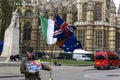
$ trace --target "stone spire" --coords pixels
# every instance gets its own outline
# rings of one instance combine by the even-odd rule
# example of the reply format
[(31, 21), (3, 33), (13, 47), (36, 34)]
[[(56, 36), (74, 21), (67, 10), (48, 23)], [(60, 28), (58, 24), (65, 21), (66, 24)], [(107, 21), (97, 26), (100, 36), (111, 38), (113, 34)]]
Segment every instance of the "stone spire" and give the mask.
[(53, 18), (55, 11), (55, 9), (52, 3), (51, 2), (51, 6), (50, 6), (48, 14), (49, 14), (49, 18), (53, 19), (54, 17)]
[(114, 4), (113, 0), (111, 0), (110, 7), (110, 18), (109, 22), (110, 20), (110, 25), (111, 25), (109, 29), (108, 30), (108, 49), (113, 50), (115, 50), (115, 42), (112, 41), (115, 41), (116, 32), (115, 31), (115, 26), (114, 26), (116, 23), (116, 11), (115, 2)]
[(110, 7), (110, 11), (114, 13), (116, 12), (115, 2), (114, 4), (113, 0), (111, 0)]
[[(94, 35), (93, 28), (95, 27), (92, 26), (93, 22), (93, 9), (94, 11), (93, 5), (93, 1), (92, 0), (88, 0), (87, 7), (87, 14), (86, 12), (87, 16), (86, 19), (89, 26), (86, 27), (86, 47), (87, 50), (92, 50), (93, 45), (91, 48), (90, 48), (88, 44), (87, 46), (87, 44), (92, 43), (90, 44), (94, 45), (93, 41), (94, 41), (93, 37)], [(90, 36), (90, 34), (91, 34), (91, 35)]]
[(120, 24), (120, 3), (119, 6), (117, 14), (117, 23)]
[(61, 1), (58, 7), (58, 12), (61, 17), (62, 17), (63, 7), (62, 1)]
[(46, 11), (47, 13), (46, 9), (45, 4), (42, 10), (40, 15), (45, 16)]
[(119, 3), (118, 14), (120, 14), (120, 5)]
[(113, 0), (111, 0), (110, 7), (110, 21), (111, 23), (115, 23), (116, 21), (116, 11), (115, 2), (114, 4)]
[(90, 0), (88, 1), (87, 14), (87, 22), (89, 23), (93, 23), (93, 11), (94, 9), (92, 0)]
[(36, 0), (37, 4), (40, 5), (42, 4), (41, 0)]
[(94, 9), (92, 0), (89, 0), (88, 3), (87, 11), (88, 10), (92, 10), (93, 12), (93, 8)]
[(51, 6), (49, 9), (50, 13), (53, 13), (55, 9), (52, 3)]
[(38, 17), (39, 16), (39, 12), (40, 10), (38, 5), (35, 0), (34, 7), (34, 12), (33, 10), (34, 14), (34, 17)]
[(73, 12), (73, 5), (71, 1), (72, 0), (70, 0), (67, 7), (67, 12)]
[(72, 0), (70, 0), (67, 7), (67, 22), (69, 25), (73, 25), (73, 10), (74, 12), (73, 7), (74, 7), (71, 1)]

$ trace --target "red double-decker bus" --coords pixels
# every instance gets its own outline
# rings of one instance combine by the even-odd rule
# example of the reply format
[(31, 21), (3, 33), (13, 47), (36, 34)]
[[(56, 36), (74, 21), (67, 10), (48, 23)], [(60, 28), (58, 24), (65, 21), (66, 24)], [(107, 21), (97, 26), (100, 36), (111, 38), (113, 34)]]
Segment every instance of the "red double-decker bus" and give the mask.
[(99, 51), (101, 52), (96, 52), (94, 56), (94, 67), (98, 69), (110, 69), (116, 67), (120, 67), (120, 63), (119, 56), (116, 52), (104, 51)]

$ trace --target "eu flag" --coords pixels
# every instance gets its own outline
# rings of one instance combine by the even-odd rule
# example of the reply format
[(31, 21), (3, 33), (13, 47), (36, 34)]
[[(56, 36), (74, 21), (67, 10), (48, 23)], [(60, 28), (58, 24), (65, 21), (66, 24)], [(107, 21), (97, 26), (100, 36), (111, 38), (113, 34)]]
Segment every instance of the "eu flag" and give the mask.
[(81, 44), (74, 35), (74, 34), (68, 38), (61, 47), (65, 52), (73, 52), (74, 50), (79, 48), (82, 49), (82, 45)]

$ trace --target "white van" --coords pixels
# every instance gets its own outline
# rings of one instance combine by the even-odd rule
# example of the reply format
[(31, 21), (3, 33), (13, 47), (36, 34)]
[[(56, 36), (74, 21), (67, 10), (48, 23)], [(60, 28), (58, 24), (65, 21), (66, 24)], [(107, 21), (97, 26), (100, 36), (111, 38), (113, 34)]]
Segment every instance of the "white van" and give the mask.
[(92, 52), (88, 52), (84, 50), (79, 49), (75, 49), (77, 50), (74, 50), (73, 55), (73, 59), (78, 60), (88, 61), (92, 59), (84, 54), (92, 54)]
[(73, 53), (73, 59), (77, 60), (88, 61), (92, 59), (84, 54), (81, 54)]

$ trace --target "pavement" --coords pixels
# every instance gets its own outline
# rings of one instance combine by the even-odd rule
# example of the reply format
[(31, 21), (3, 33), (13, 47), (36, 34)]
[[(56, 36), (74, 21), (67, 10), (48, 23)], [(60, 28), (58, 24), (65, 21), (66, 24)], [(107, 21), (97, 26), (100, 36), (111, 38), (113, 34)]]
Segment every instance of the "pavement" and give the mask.
[(19, 67), (17, 66), (0, 66), (0, 78), (9, 77), (16, 77), (23, 76), (20, 72)]
[[(20, 73), (20, 63), (22, 62), (18, 61), (11, 61), (5, 62), (5, 59), (0, 57), (0, 78), (13, 77), (23, 77), (24, 75)], [(48, 62), (42, 62), (42, 63), (48, 65), (49, 67), (51, 64)], [(50, 67), (54, 67), (54, 70), (55, 69), (60, 69), (60, 67), (57, 67), (55, 68), (56, 67), (52, 65), (52, 66)]]
[[(24, 75), (20, 73), (20, 64), (21, 62), (20, 61), (16, 62), (17, 61), (11, 61), (5, 62), (0, 60), (0, 79), (6, 78), (10, 79), (9, 78), (16, 77), (20, 78), (18, 77), (24, 77)], [(45, 64), (50, 66), (51, 68), (52, 66), (53, 71), (63, 71), (68, 69), (72, 69), (73, 68), (74, 70), (75, 66), (68, 66), (70, 67), (66, 66), (62, 65), (63, 66), (58, 66), (50, 65), (50, 63), (46, 62), (42, 62)], [(41, 72), (43, 71), (42, 69)], [(3, 59), (2, 58), (2, 60), (3, 60)], [(44, 73), (45, 73), (45, 72), (44, 71)]]
[(4, 66), (2, 67), (9, 66), (19, 66), (20, 64), (20, 62), (0, 62), (0, 67), (1, 67)]
[[(11, 62), (9, 63), (0, 63), (0, 78), (13, 77), (23, 77), (24, 75), (20, 73), (20, 68), (19, 64), (20, 66), (20, 62)], [(66, 66), (57, 66), (51, 65), (53, 66), (49, 66), (52, 67), (53, 70), (56, 71), (54, 70), (59, 70), (68, 69), (68, 67)], [(42, 69), (41, 71), (43, 71)]]
[[(77, 78), (77, 77), (79, 78), (78, 76), (80, 75), (81, 77), (80, 78), (84, 80), (120, 80), (120, 72), (119, 74), (120, 70), (119, 69), (105, 70), (99, 70), (93, 69), (93, 65), (92, 67), (90, 66), (80, 66), (82, 67), (74, 66), (68, 66), (70, 67), (66, 66), (56, 66), (52, 65), (51, 67), (52, 67), (54, 73), (52, 74), (54, 74), (54, 78), (59, 77), (59, 79), (62, 75), (62, 77), (66, 77), (63, 75), (73, 75), (72, 72), (75, 72), (77, 75), (71, 76), (76, 79), (74, 80), (80, 80), (78, 79)], [(5, 80), (3, 79), (9, 78), (6, 80), (9, 80), (11, 77), (11, 80), (15, 77), (15, 79), (13, 80), (16, 80), (18, 77), (20, 80), (24, 80), (22, 79), (20, 79), (24, 77), (24, 75), (20, 73), (20, 62), (10, 62), (4, 63), (6, 62), (0, 62), (0, 80)], [(45, 75), (46, 78), (47, 74), (49, 77), (47, 70), (46, 72), (44, 71), (45, 72), (41, 75), (43, 79)], [(70, 76), (65, 79), (63, 80), (68, 80)], [(42, 69), (40, 72), (43, 71)], [(44, 80), (46, 80), (45, 78)], [(73, 80), (72, 78), (71, 80)], [(71, 74), (68, 74), (69, 73)]]

